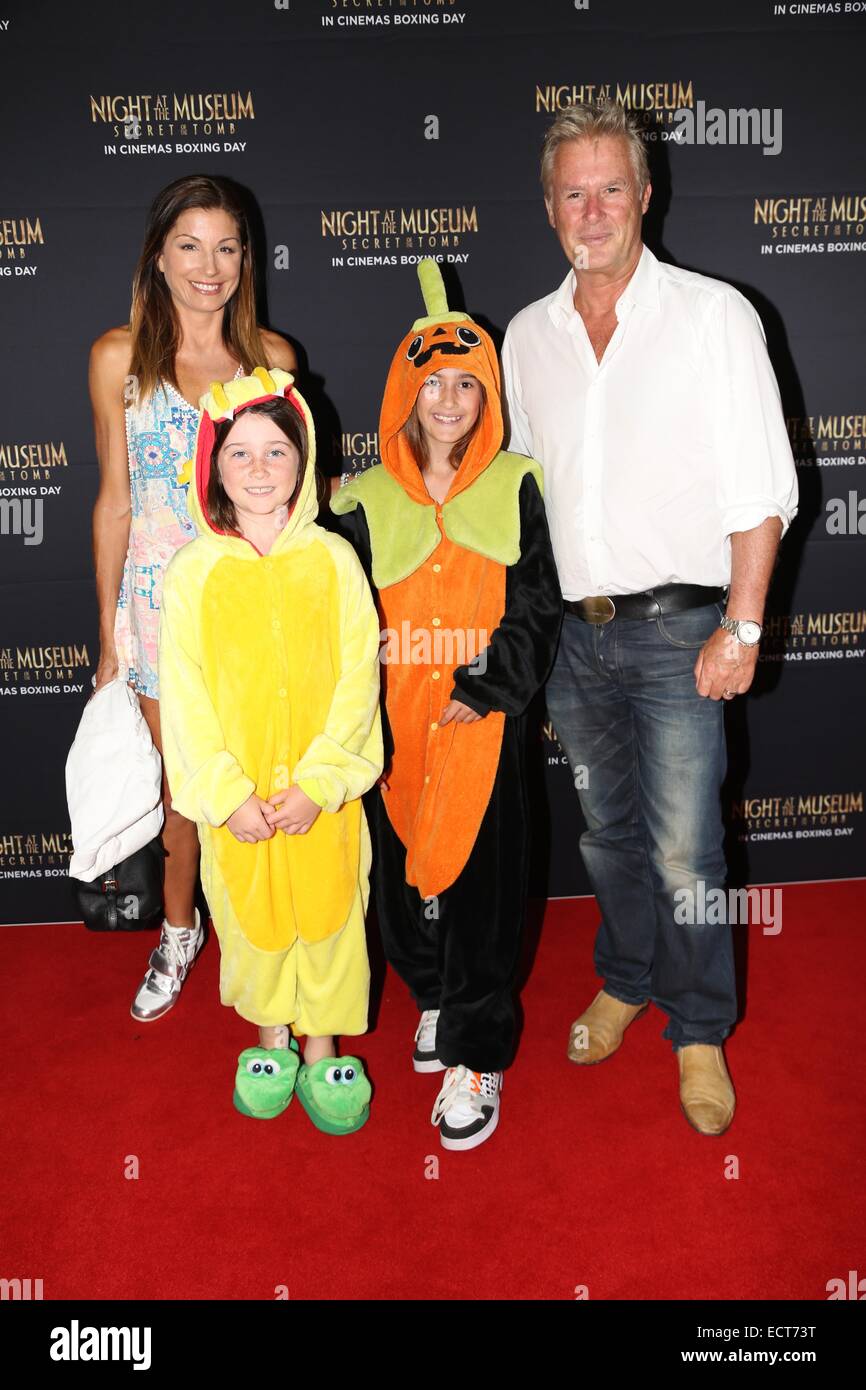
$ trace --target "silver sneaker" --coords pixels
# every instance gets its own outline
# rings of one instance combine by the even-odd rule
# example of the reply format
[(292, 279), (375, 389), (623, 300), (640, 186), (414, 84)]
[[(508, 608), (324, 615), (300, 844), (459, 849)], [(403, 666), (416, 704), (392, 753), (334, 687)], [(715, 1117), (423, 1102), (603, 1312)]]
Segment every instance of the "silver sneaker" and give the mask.
[(151, 953), (148, 970), (140, 986), (130, 1010), (132, 1017), (141, 1022), (155, 1021), (169, 1011), (176, 1002), (190, 968), (204, 942), (204, 933), (198, 909), (195, 909), (195, 928), (176, 928), (164, 921), (158, 947)]

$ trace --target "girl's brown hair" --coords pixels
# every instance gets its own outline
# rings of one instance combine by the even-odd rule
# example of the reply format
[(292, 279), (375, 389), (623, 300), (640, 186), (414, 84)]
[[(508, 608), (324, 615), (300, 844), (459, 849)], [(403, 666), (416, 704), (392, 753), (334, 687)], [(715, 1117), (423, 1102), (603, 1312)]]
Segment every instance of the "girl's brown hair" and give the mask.
[(228, 434), (239, 417), (247, 413), (264, 415), (274, 422), (298, 451), (300, 459), (296, 483), (288, 502), (289, 514), (300, 493), (307, 465), (308, 437), (305, 421), (298, 411), (284, 398), (279, 397), (236, 411), (234, 420), (221, 420), (216, 422), (205, 504), (207, 518), (216, 530), (223, 533), (240, 534), (234, 505), (226, 492), (219, 473), (218, 456)]
[(241, 362), (244, 374), (251, 374), (255, 365), (267, 360), (257, 324), (255, 279), (249, 215), (238, 189), (226, 179), (191, 174), (173, 181), (157, 195), (149, 211), (142, 250), (134, 273), (129, 327), (132, 341), (130, 375), (136, 378), (138, 395), (144, 398), (153, 393), (161, 377), (179, 390), (174, 361), (179, 344), (180, 325), (168, 286), (156, 263), (167, 237), (182, 213), (191, 209), (222, 209), (234, 219), (242, 248), (241, 272), (238, 287), (223, 310), (222, 339), (229, 352)]
[[(417, 398), (411, 413), (402, 430), (406, 437), (420, 471), (428, 461), (428, 452), (425, 437), (417, 415)], [(475, 422), (469, 431), (453, 445), (449, 455), (449, 463), (454, 470), (458, 469), (473, 438), (480, 426), (487, 401), (486, 389), (481, 381), (476, 378), (481, 396), (481, 405)]]

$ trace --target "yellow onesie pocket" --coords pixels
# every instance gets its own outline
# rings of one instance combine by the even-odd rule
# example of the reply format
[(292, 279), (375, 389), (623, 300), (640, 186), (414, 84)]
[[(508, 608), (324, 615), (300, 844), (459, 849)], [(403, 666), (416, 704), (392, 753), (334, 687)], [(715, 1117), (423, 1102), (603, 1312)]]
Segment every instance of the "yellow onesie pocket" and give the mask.
[(237, 842), (225, 826), (212, 831), (214, 857), (223, 888), (243, 935), (253, 946), (266, 951), (285, 950), (298, 938), (310, 944), (321, 941), (344, 927), (359, 885), (361, 801), (355, 800), (334, 814), (322, 812), (306, 835), (287, 835), (278, 829), (271, 839), (252, 845)]
[(279, 832), (293, 887), (294, 922), (298, 936), (306, 943), (319, 942), (341, 929), (347, 921), (358, 887), (360, 864), (360, 833), (362, 809), (360, 799), (345, 804), (337, 813), (321, 812), (307, 835), (287, 836)]

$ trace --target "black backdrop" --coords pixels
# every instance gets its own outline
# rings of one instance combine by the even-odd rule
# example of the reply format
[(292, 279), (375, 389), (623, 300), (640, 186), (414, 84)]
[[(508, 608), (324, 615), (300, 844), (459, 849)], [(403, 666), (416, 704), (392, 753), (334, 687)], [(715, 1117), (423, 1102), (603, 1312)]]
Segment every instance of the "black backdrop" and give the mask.
[[(866, 232), (861, 83), (866, 3), (780, 4), (743, 0), (704, 5), (676, 0), (267, 0), (65, 4), (0, 2), (2, 70), (0, 261), (3, 367), (0, 442), (0, 693), (3, 794), (0, 816), (0, 921), (37, 923), (75, 916), (65, 869), (70, 847), (62, 770), (98, 656), (88, 528), (98, 478), (85, 378), (89, 345), (104, 329), (127, 321), (131, 277), (152, 195), (182, 172), (228, 174), (251, 190), (260, 211), (258, 255), (264, 320), (296, 343), (321, 428), (321, 459), (334, 472), (375, 460), (378, 408), (391, 351), (421, 306), (411, 257), (442, 255), (451, 297), (500, 335), (514, 311), (558, 285), (566, 266), (546, 221), (537, 180), (538, 146), (556, 103), (608, 94), (643, 114), (656, 187), (645, 236), (659, 256), (737, 284), (762, 314), (799, 466), (802, 504), (771, 593), (768, 638), (754, 694), (729, 708), (731, 768), (725, 798), (733, 874), (757, 883), (847, 877), (862, 873), (866, 603), (860, 514), (866, 447), (862, 336)], [(552, 730), (540, 726), (535, 748), (536, 890), (556, 897), (588, 891), (576, 844), (581, 823), (575, 794)], [(768, 156), (757, 145), (674, 145), (669, 138), (677, 108), (781, 110), (783, 150)], [(42, 502), (42, 541), (34, 535), (25, 506)], [(827, 529), (834, 498), (844, 501), (844, 520)]]

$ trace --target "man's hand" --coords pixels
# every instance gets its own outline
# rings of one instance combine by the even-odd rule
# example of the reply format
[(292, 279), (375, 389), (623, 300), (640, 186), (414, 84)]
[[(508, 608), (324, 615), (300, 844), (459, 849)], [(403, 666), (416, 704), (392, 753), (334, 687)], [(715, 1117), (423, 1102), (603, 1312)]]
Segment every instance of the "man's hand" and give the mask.
[(698, 695), (715, 700), (732, 698), (736, 695), (745, 693), (751, 686), (756, 669), (759, 646), (745, 647), (732, 634), (719, 627), (701, 648), (694, 670)]
[(252, 844), (273, 837), (274, 831), (265, 818), (264, 812), (272, 809), (268, 803), (254, 793), (227, 819), (226, 826), (239, 842)]
[(460, 722), (474, 722), (483, 717), (459, 700), (451, 700), (440, 716), (438, 721), (441, 727), (453, 721)]
[(268, 802), (262, 803), (267, 822), (274, 830), (278, 829), (287, 834), (305, 834), (311, 828), (321, 811), (321, 807), (309, 797), (297, 786), (292, 786), (288, 790), (275, 793)]
[[(770, 516), (752, 530), (731, 533), (731, 582), (726, 607), (728, 617), (762, 623), (766, 596), (782, 530), (782, 522), (778, 516)], [(758, 659), (759, 645), (747, 648), (721, 626), (706, 642), (700, 652), (695, 667), (696, 688), (700, 695), (716, 700), (733, 698), (748, 691), (752, 683)]]

